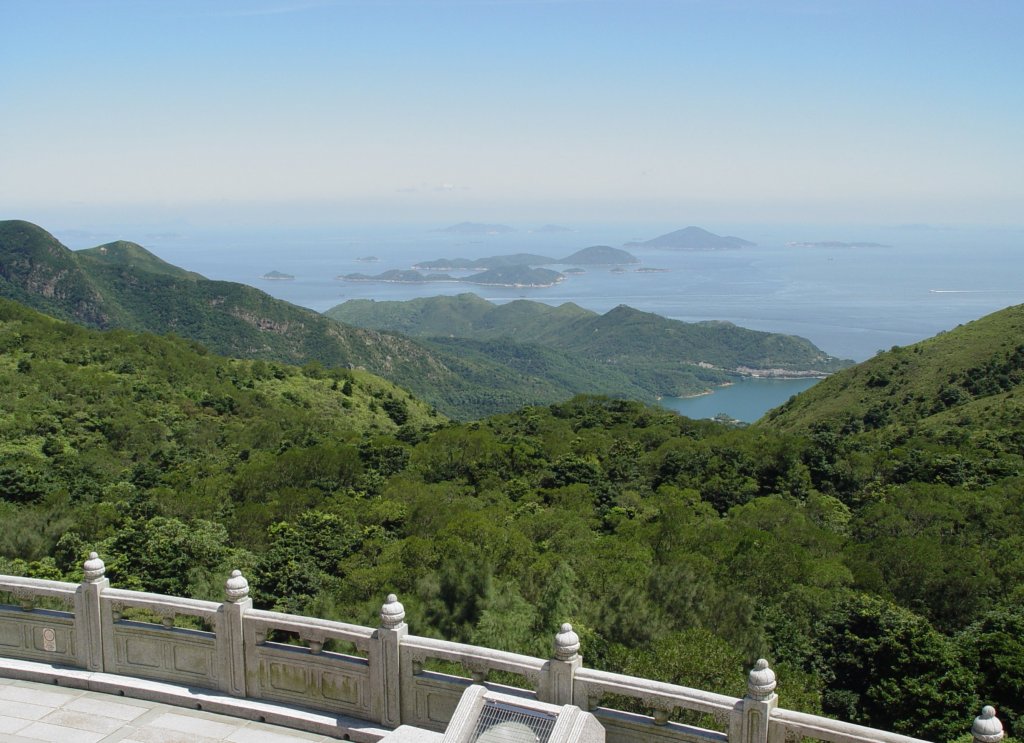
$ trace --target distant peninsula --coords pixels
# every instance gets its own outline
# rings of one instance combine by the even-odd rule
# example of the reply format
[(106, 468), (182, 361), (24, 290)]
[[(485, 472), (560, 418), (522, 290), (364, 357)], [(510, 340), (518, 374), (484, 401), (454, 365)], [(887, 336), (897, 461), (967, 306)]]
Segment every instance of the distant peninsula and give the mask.
[(641, 261), (627, 251), (608, 246), (599, 245), (585, 248), (563, 258), (557, 258), (527, 253), (494, 256), (477, 259), (459, 258), (445, 258), (416, 263), (412, 269), (423, 271), (452, 271), (492, 269), (502, 267), (527, 266), (563, 265), (590, 266), (636, 264)]
[(433, 230), (435, 232), (465, 235), (486, 235), (505, 234), (515, 232), (514, 228), (500, 224), (489, 224), (469, 222), (464, 222), (446, 227)]
[(545, 288), (553, 286), (564, 280), (564, 275), (554, 270), (518, 265), (520, 266), (499, 266), (463, 277), (453, 277), (445, 273), (422, 273), (416, 270), (390, 270), (374, 276), (358, 273), (342, 275), (336, 278), (347, 281), (419, 284), (435, 282), (455, 282), (486, 286), (492, 286), (514, 288)]
[(893, 246), (872, 242), (857, 242), (823, 241), (811, 242), (805, 241), (786, 242), (786, 247), (797, 248), (888, 248)]
[(634, 247), (670, 250), (687, 250), (702, 251), (735, 249), (756, 246), (756, 243), (732, 236), (720, 236), (696, 226), (690, 226), (682, 229), (662, 235), (647, 241), (627, 243), (625, 247)]
[(261, 276), (261, 279), (265, 280), (280, 281), (287, 281), (294, 280), (296, 276), (289, 274), (273, 270)]
[(525, 367), (538, 378), (546, 375), (591, 389), (621, 391), (623, 384), (645, 399), (696, 394), (740, 378), (757, 377), (799, 378), (824, 376), (854, 363), (830, 356), (802, 337), (748, 330), (726, 322), (686, 323), (621, 305), (601, 315), (568, 302), (558, 306), (522, 299), (500, 304), (489, 302), (472, 293), (404, 301), (350, 300), (325, 312), (330, 318), (359, 327), (401, 333), (440, 347), (471, 349), (477, 358), (533, 360), (537, 347), (545, 349), (545, 361)]

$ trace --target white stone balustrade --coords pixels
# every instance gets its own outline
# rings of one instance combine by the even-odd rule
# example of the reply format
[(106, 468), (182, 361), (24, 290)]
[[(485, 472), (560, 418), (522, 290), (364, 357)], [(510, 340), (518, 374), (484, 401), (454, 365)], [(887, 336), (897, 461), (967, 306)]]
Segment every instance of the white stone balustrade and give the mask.
[[(533, 690), (501, 687), (505, 693), (516, 693), (546, 701), (544, 678), (549, 662), (541, 659), (508, 652), (420, 637), (406, 636), (400, 646), (400, 685), (402, 722), (435, 731), (443, 731), (466, 688), (473, 683), (483, 683), (490, 671), (502, 671), (523, 677)], [(460, 665), (472, 676), (468, 678), (423, 669), (430, 660), (446, 661)]]
[[(409, 635), (403, 606), (392, 593), (381, 607), (380, 626), (375, 628), (253, 609), (244, 575), (234, 570), (225, 583), (225, 601), (220, 603), (110, 588), (101, 558), (91, 552), (80, 584), (0, 575), (0, 593), (12, 596), (12, 604), (0, 604), (0, 658), (164, 682), (220, 693), (226, 699), (286, 704), (380, 727), (336, 729), (337, 736), (370, 743), (402, 724), (438, 731), (446, 727), (464, 690), (472, 683), (486, 682), (489, 673), (502, 672), (523, 679), (523, 687), (487, 684), (509, 693), (555, 704), (574, 704), (595, 714), (606, 730), (608, 743), (780, 743), (805, 738), (836, 743), (921, 743), (914, 738), (777, 707), (776, 677), (766, 660), (759, 660), (748, 676), (748, 694), (740, 698), (583, 667), (578, 635), (565, 623), (553, 639), (552, 658), (546, 659)], [(975, 743), (1000, 743), (1003, 728), (992, 706), (984, 708), (971, 729)], [(680, 710), (710, 715), (721, 730), (709, 730), (670, 721)], [(637, 714), (602, 705), (607, 698), (636, 699), (650, 714)], [(431, 660), (458, 664), (471, 678), (429, 670)], [(142, 609), (160, 623), (125, 619), (125, 609)], [(204, 629), (177, 627), (179, 616), (198, 619)], [(299, 645), (273, 641), (276, 632), (299, 640)], [(331, 651), (332, 642), (355, 648), (352, 652)], [(62, 609), (42, 608), (40, 603), (58, 604)]]

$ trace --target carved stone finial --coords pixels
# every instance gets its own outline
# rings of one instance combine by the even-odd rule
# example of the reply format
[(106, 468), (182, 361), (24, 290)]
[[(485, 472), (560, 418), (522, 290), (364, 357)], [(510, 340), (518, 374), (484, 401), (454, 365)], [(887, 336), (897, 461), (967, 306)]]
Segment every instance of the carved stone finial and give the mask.
[(762, 658), (757, 661), (754, 668), (750, 672), (748, 678), (748, 696), (757, 701), (764, 701), (768, 700), (772, 697), (777, 684), (775, 673), (770, 668), (767, 660)]
[(249, 585), (246, 579), (242, 574), (241, 571), (236, 569), (231, 572), (230, 576), (225, 584), (225, 592), (226, 600), (231, 603), (236, 603), (246, 598), (249, 593)]
[(405, 612), (404, 607), (398, 600), (396, 594), (389, 594), (381, 608), (380, 615), (381, 627), (388, 629), (395, 629), (403, 624), (405, 617)]
[(105, 567), (103, 560), (99, 558), (97, 552), (90, 552), (88, 558), (83, 565), (84, 574), (83, 575), (84, 582), (93, 583), (99, 581), (104, 577)]
[(562, 661), (569, 661), (575, 659), (580, 648), (580, 639), (570, 623), (563, 623), (555, 637), (553, 645), (555, 658)]
[(999, 743), (1004, 737), (1003, 725), (996, 715), (996, 710), (991, 706), (984, 706), (980, 716), (976, 717), (971, 730), (973, 739), (977, 743)]

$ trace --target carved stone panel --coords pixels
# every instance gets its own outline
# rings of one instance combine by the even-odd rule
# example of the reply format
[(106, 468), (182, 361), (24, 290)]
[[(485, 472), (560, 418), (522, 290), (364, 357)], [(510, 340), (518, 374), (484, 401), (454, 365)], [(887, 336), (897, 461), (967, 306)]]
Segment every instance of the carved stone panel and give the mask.
[(330, 653), (309, 653), (290, 648), (281, 648), (265, 645), (259, 646), (256, 656), (255, 682), (259, 699), (298, 704), (367, 718), (370, 711), (370, 676), (368, 663), (364, 660)]
[(48, 613), (26, 614), (20, 613), (16, 616), (4, 616), (0, 613), (0, 654), (7, 657), (65, 663), (71, 665), (77, 665), (75, 636), (73, 621), (69, 616), (47, 612)]
[(170, 630), (138, 623), (121, 622), (114, 625), (113, 635), (115, 668), (113, 672), (211, 688), (218, 688), (220, 672), (217, 661), (215, 637), (210, 633), (188, 630)]

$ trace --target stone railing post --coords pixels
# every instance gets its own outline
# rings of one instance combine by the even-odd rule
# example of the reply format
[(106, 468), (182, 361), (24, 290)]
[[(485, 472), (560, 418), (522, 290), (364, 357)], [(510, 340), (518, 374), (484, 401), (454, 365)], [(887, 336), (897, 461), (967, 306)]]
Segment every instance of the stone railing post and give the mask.
[(729, 727), (729, 743), (768, 743), (771, 712), (777, 707), (778, 699), (775, 689), (777, 685), (775, 674), (770, 668), (766, 659), (759, 659), (748, 675), (748, 693), (737, 705), (738, 716), (734, 715)]
[(77, 589), (74, 600), (76, 633), (80, 647), (78, 653), (81, 664), (90, 671), (104, 671), (103, 625), (101, 615), (101, 594), (109, 585), (109, 581), (105, 576), (105, 565), (96, 552), (91, 552), (83, 565), (83, 581)]
[(243, 623), (246, 611), (252, 607), (252, 601), (249, 597), (249, 586), (247, 580), (238, 569), (232, 571), (225, 584), (225, 599), (218, 611), (220, 615), (219, 625), (216, 629), (216, 639), (221, 668), (226, 669), (220, 690), (237, 697), (245, 697), (247, 693)]
[(395, 594), (389, 594), (380, 611), (380, 624), (373, 636), (374, 641), (369, 659), (371, 684), (371, 707), (373, 718), (380, 721), (382, 726), (395, 728), (401, 724), (401, 675), (400, 656), (402, 640), (408, 634), (408, 627), (405, 621), (405, 610)]
[(538, 697), (541, 701), (561, 705), (574, 703), (573, 692), (574, 675), (582, 665), (582, 657), (579, 653), (580, 639), (570, 623), (563, 623), (553, 641), (553, 658), (548, 662), (546, 681), (538, 691)]
[(976, 717), (971, 730), (973, 743), (998, 743), (1003, 739), (1004, 735), (1003, 727), (1001, 722), (996, 715), (996, 710), (991, 706), (984, 706), (980, 715)]

